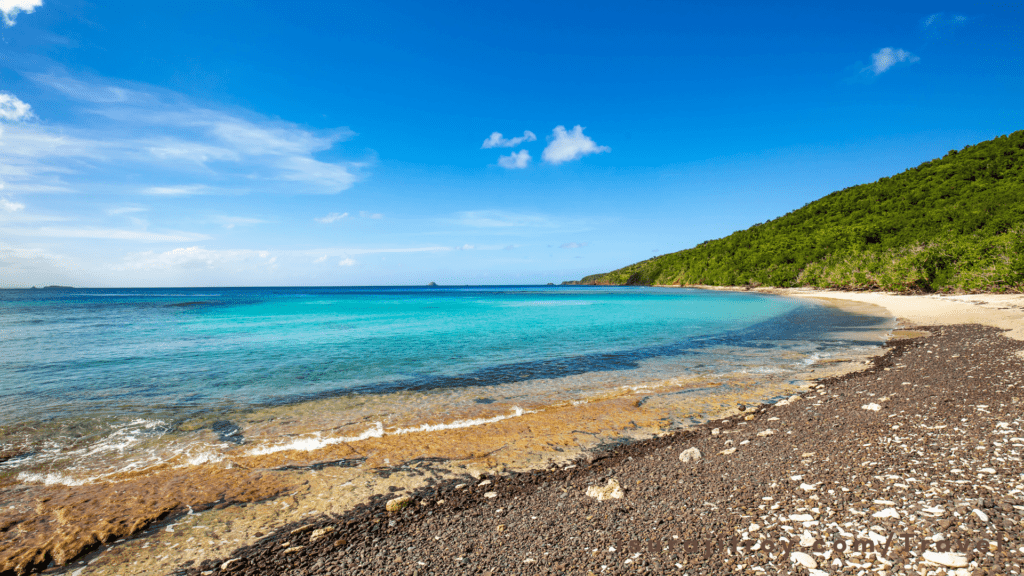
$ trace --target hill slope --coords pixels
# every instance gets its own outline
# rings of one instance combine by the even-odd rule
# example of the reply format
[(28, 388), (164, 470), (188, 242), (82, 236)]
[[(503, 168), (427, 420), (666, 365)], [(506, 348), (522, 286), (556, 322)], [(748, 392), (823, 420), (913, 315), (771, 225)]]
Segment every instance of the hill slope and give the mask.
[(580, 284), (678, 284), (800, 286), (907, 291), (995, 291), (1020, 290), (1024, 285), (1024, 130), (965, 148), (888, 178), (834, 192), (786, 215), (687, 250), (663, 255), (608, 273), (585, 277)]

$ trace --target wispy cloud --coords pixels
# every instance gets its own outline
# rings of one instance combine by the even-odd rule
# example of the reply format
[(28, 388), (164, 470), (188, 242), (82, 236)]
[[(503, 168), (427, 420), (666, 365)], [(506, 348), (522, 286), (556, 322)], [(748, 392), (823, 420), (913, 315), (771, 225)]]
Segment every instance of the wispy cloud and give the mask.
[[(5, 153), (0, 159), (0, 175), (13, 191), (125, 191), (123, 174), (129, 171), (150, 179), (139, 191), (150, 194), (179, 195), (221, 190), (283, 192), (291, 194), (333, 194), (349, 188), (360, 178), (365, 162), (321, 161), (316, 156), (355, 134), (347, 128), (315, 130), (241, 110), (219, 110), (197, 104), (182, 94), (146, 85), (119, 82), (71, 74), (54, 66), (49, 72), (24, 72), (24, 76), (63, 98), (71, 120), (64, 124), (48, 122), (7, 124), (0, 141)], [(2, 118), (26, 118), (32, 107), (7, 94), (0, 104)]]
[(456, 222), (462, 225), (477, 228), (557, 228), (559, 224), (547, 216), (542, 215), (518, 213), (495, 210), (481, 210), (477, 211), (466, 211), (458, 213)]
[(565, 243), (559, 246), (564, 249), (574, 249), (586, 247), (589, 244), (585, 242), (581, 243), (574, 242), (570, 243)]
[(7, 212), (16, 212), (25, 208), (25, 204), (14, 202), (0, 196), (0, 210)]
[(921, 22), (921, 27), (925, 33), (931, 36), (942, 36), (968, 23), (969, 19), (965, 15), (952, 14), (948, 14), (941, 12), (928, 15)]
[(383, 214), (379, 213), (373, 213), (365, 211), (360, 211), (360, 217), (367, 219), (383, 219)]
[(122, 240), (146, 242), (188, 242), (209, 239), (208, 235), (177, 231), (162, 233), (143, 231), (90, 227), (73, 228), (39, 227), (41, 228), (10, 228), (0, 229), (0, 232), (11, 235), (33, 237)]
[(169, 196), (180, 196), (204, 194), (207, 190), (207, 187), (203, 185), (180, 185), (178, 186), (157, 186), (145, 188), (141, 192), (146, 195)]
[(498, 132), (493, 132), (483, 143), (481, 149), (487, 149), (499, 147), (514, 147), (524, 142), (529, 142), (536, 141), (537, 137), (533, 132), (526, 130), (522, 136), (509, 139), (504, 138), (502, 134)]
[(571, 132), (566, 130), (564, 126), (559, 125), (554, 128), (552, 135), (548, 137), (549, 143), (542, 153), (542, 159), (547, 163), (556, 165), (579, 159), (587, 155), (608, 152), (612, 151), (610, 147), (597, 145), (592, 139), (583, 134), (584, 127), (576, 125)]
[(43, 0), (0, 0), (0, 13), (2, 15), (5, 26), (10, 27), (15, 25), (15, 20), (19, 13), (32, 13), (38, 7), (43, 6)]
[(267, 251), (247, 250), (212, 250), (197, 246), (178, 248), (162, 252), (151, 251), (130, 253), (125, 256), (120, 264), (112, 267), (119, 269), (150, 270), (193, 269), (217, 269), (229, 266), (234, 267), (244, 264), (264, 266), (273, 265), (276, 261), (276, 256), (271, 256)]
[(109, 215), (118, 215), (123, 214), (143, 212), (148, 211), (148, 208), (135, 206), (125, 206), (123, 207), (118, 207), (109, 209), (105, 212)]
[(522, 150), (517, 153), (514, 152), (507, 156), (502, 156), (498, 158), (498, 166), (508, 169), (523, 169), (527, 167), (531, 159), (530, 155), (526, 150)]
[(333, 212), (325, 216), (318, 218), (314, 218), (315, 221), (326, 224), (329, 224), (348, 217), (348, 212), (342, 213)]
[[(4, 92), (0, 92), (0, 120), (16, 122), (26, 120), (33, 117), (30, 105), (22, 101), (12, 94)], [(0, 0), (0, 4), (4, 1)]]
[(241, 226), (258, 224), (267, 222), (264, 220), (253, 218), (241, 217), (218, 215), (213, 218), (214, 222), (221, 225), (227, 229), (231, 229), (237, 226)]
[(344, 258), (338, 262), (338, 265), (344, 267), (352, 266), (356, 264), (355, 260), (351, 258)]
[(905, 62), (912, 63), (919, 61), (919, 57), (907, 51), (890, 47), (885, 47), (872, 55), (872, 64), (863, 70), (872, 72), (877, 76), (888, 70), (897, 64)]

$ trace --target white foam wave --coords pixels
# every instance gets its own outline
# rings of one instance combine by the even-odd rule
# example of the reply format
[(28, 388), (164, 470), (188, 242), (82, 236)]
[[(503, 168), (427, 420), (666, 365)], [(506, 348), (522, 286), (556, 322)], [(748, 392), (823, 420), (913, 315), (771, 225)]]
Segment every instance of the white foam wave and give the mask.
[(494, 423), (533, 412), (521, 408), (514, 405), (511, 414), (500, 415), (488, 418), (480, 418), (457, 420), (451, 422), (438, 424), (425, 424), (418, 426), (392, 429), (385, 431), (381, 422), (377, 422), (370, 428), (355, 437), (342, 437), (324, 438), (318, 433), (312, 436), (298, 439), (282, 444), (260, 447), (248, 452), (247, 455), (254, 456), (265, 455), (285, 451), (313, 451), (333, 444), (356, 442), (372, 438), (378, 438), (388, 435), (398, 435), (419, 432), (446, 430), (464, 428)]
[(45, 485), (55, 485), (80, 486), (87, 483), (89, 479), (72, 478), (63, 474), (57, 473), (48, 473), (44, 474), (40, 473), (22, 472), (17, 475), (17, 480), (28, 483), (41, 483)]

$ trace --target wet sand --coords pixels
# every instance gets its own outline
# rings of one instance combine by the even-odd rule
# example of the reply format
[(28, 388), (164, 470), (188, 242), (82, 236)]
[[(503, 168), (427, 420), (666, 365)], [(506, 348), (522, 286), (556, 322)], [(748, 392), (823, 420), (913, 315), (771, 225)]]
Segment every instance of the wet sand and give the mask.
[[(115, 494), (82, 496), (82, 492), (53, 486), (35, 495), (36, 509), (20, 511), (38, 527), (29, 531), (15, 523), (3, 536), (22, 535), (37, 543), (35, 559), (42, 565), (47, 558), (38, 556), (40, 550), (57, 550), (63, 537), (70, 550), (63, 560), (100, 545), (100, 541), (135, 535), (54, 571), (87, 574), (167, 574), (185, 562), (199, 563), (208, 558), (228, 557), (233, 549), (254, 543), (281, 526), (324, 515), (345, 515), (374, 495), (405, 493), (431, 485), (486, 474), (502, 474), (573, 462), (614, 445), (662, 434), (673, 428), (664, 418), (665, 408), (647, 391), (618, 395), (581, 406), (558, 406), (482, 427), (373, 439), (366, 445), (336, 444), (297, 459), (281, 452), (257, 458), (237, 458), (209, 466), (198, 475), (192, 470), (192, 484), (175, 478), (173, 469), (165, 477), (143, 478), (134, 493), (128, 478), (119, 493), (134, 496), (141, 505), (124, 506), (125, 499)], [(742, 390), (742, 386), (692, 409), (694, 422), (731, 415), (740, 401), (751, 404), (768, 397), (786, 395), (800, 390)], [(806, 379), (847, 372), (863, 366), (860, 358), (818, 366)], [(60, 519), (92, 519), (74, 539)], [(681, 389), (700, 385), (694, 382), (665, 382), (663, 387)], [(25, 554), (8, 565), (27, 567), (33, 558)], [(912, 324), (912, 315), (899, 308), (895, 314)], [(844, 294), (823, 294), (836, 303)], [(111, 530), (109, 516), (122, 518)], [(104, 497), (111, 503), (104, 519)], [(893, 306), (887, 302), (863, 302), (868, 306), (875, 304)], [(145, 500), (155, 490), (161, 497)]]

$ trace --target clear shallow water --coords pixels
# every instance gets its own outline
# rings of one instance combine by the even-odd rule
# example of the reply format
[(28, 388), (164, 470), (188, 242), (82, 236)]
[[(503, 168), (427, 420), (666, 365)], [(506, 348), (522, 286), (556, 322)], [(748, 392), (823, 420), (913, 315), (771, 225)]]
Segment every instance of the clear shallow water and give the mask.
[(44, 472), (107, 465), (120, 469), (147, 465), (170, 454), (191, 454), (194, 462), (208, 457), (197, 445), (231, 446), (320, 430), (355, 433), (367, 426), (494, 417), (520, 406), (581, 400), (616, 386), (634, 386), (683, 375), (708, 378), (740, 372), (756, 377), (789, 373), (851, 347), (877, 346), (889, 325), (887, 319), (851, 314), (808, 301), (764, 295), (682, 289), (580, 287), (398, 288), (282, 288), (98, 290), (0, 290), (0, 447), (25, 453), (0, 465), (0, 472)]

